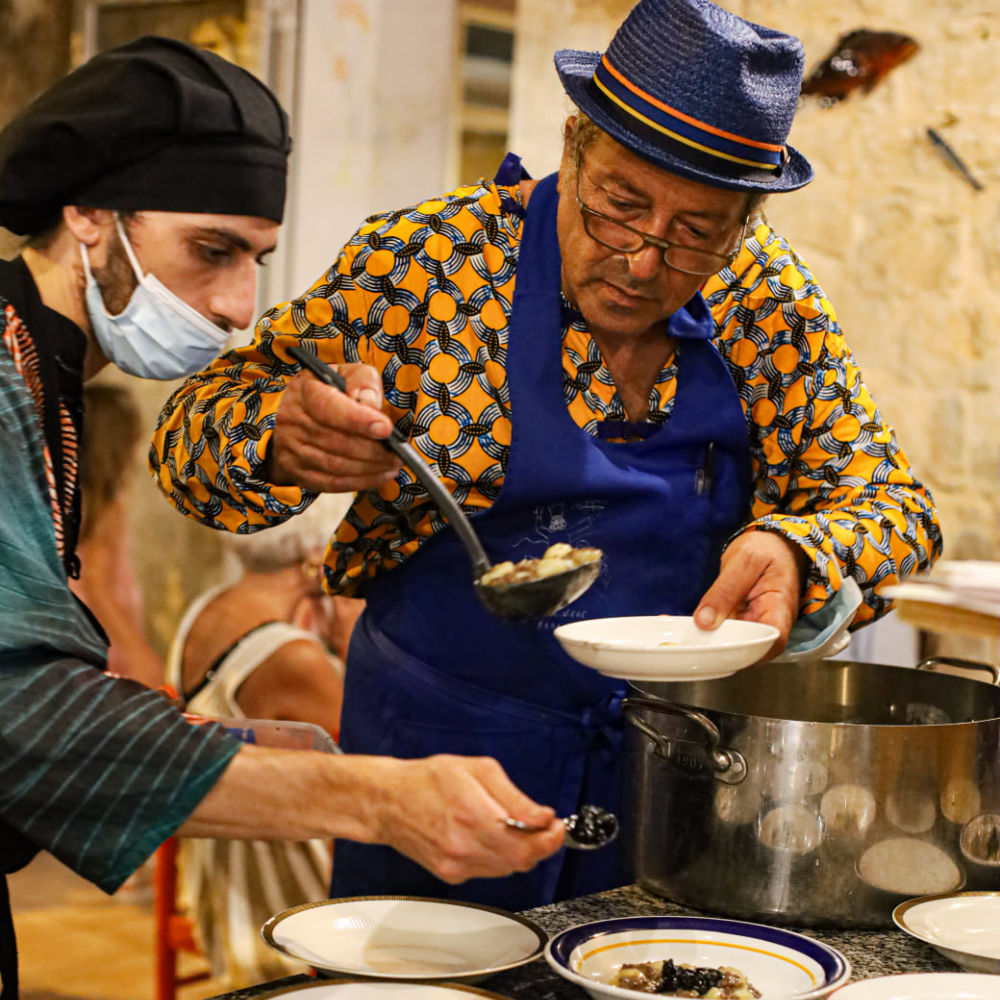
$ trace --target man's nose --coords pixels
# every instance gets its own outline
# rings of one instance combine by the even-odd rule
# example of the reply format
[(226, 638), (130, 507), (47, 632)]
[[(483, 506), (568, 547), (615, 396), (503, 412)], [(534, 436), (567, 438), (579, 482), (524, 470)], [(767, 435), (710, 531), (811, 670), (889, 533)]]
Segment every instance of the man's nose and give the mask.
[(654, 245), (645, 243), (642, 248), (632, 254), (624, 254), (630, 276), (637, 280), (644, 281), (651, 280), (664, 264), (663, 251)]
[(251, 258), (220, 280), (210, 299), (210, 318), (221, 326), (226, 326), (233, 330), (242, 330), (248, 328), (255, 318), (256, 298), (256, 264)]

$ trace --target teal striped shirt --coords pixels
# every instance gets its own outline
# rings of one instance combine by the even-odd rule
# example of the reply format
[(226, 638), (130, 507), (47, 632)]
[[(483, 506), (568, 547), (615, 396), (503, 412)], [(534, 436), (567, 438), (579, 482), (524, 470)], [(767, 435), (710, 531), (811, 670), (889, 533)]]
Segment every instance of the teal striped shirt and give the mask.
[(107, 648), (104, 637), (69, 589), (56, 538), (43, 455), (45, 444), (35, 403), (19, 365), (9, 327), (20, 323), (9, 301), (0, 299), (0, 451), (0, 822), (34, 846), (47, 851), (107, 892), (113, 892), (190, 814), (220, 776), (241, 744), (218, 726), (191, 726), (163, 697), (140, 684), (103, 674)]

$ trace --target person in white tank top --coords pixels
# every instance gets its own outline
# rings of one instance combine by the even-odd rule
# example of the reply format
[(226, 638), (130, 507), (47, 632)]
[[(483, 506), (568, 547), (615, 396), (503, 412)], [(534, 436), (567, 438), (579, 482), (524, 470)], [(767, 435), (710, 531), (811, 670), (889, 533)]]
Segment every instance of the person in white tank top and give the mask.
[[(207, 717), (238, 719), (275, 719), (315, 723), (337, 738), (347, 641), (364, 602), (324, 595), (319, 587), (323, 548), (347, 508), (351, 497), (324, 496), (291, 522), (247, 536), (226, 536), (226, 548), (238, 558), (243, 571), (236, 583), (215, 587), (199, 596), (186, 610), (167, 656), (166, 679), (184, 701), (186, 711)], [(232, 990), (306, 969), (274, 951), (261, 941), (258, 929), (269, 916), (288, 907), (326, 898), (330, 876), (331, 844), (327, 841), (283, 842), (192, 839), (180, 841), (180, 905), (194, 920), (198, 939), (216, 975)]]

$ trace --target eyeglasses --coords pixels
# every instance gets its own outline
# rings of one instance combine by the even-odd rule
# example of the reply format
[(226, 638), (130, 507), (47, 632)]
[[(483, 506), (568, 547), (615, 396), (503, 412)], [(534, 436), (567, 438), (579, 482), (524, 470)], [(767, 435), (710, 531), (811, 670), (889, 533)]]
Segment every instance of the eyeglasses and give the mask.
[(581, 166), (578, 161), (576, 185), (576, 200), (580, 210), (585, 232), (596, 242), (621, 254), (636, 254), (650, 244), (660, 249), (665, 263), (669, 267), (683, 273), (699, 276), (713, 275), (734, 261), (746, 237), (749, 215), (744, 220), (740, 240), (734, 249), (726, 253), (695, 248), (661, 239), (634, 228), (590, 207), (581, 199), (579, 191)]

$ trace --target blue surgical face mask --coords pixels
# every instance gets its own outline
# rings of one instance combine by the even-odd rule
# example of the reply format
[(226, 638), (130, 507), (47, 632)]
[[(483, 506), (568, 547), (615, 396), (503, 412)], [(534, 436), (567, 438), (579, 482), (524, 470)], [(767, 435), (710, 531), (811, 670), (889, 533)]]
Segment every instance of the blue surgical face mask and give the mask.
[(226, 332), (168, 289), (153, 274), (143, 274), (116, 212), (115, 221), (120, 238), (139, 283), (124, 310), (114, 317), (107, 312), (100, 290), (91, 270), (86, 245), (80, 244), (86, 282), (86, 305), (96, 339), (105, 356), (124, 372), (138, 377), (164, 380), (178, 378), (203, 368), (220, 353), (228, 337)]

